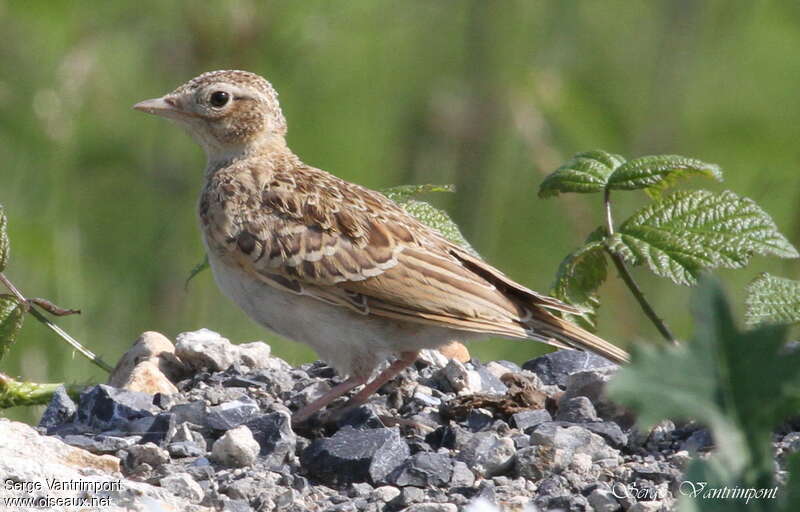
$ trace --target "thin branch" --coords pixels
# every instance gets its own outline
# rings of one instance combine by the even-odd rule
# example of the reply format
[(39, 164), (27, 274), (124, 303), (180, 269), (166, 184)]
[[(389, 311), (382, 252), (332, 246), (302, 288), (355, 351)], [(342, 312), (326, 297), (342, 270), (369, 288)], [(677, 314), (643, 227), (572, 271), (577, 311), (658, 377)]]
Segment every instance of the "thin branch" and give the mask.
[[(37, 305), (41, 307), (40, 300), (29, 301), (4, 274), (0, 271), (0, 282), (26, 307), (27, 311), (39, 321), (62, 338), (76, 350), (97, 366), (110, 373), (114, 369), (98, 356), (85, 347), (57, 325), (53, 323), (36, 308)], [(55, 310), (69, 312), (73, 310), (64, 310), (55, 306)], [(44, 301), (51, 305), (48, 301)]]
[[(606, 251), (610, 256), (619, 273), (620, 276), (631, 292), (645, 314), (655, 326), (666, 341), (673, 345), (679, 344), (666, 324), (658, 315), (646, 299), (644, 294), (627, 267), (622, 257), (607, 246), (605, 246)], [(611, 236), (615, 233), (611, 210), (610, 189), (604, 190), (604, 204), (608, 234)]]

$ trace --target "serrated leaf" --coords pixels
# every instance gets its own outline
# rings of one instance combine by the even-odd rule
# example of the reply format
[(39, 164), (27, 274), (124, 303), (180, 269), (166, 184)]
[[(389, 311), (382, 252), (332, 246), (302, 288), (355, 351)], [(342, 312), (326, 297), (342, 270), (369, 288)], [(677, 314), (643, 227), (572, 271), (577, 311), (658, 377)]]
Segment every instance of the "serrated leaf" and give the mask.
[(719, 166), (691, 158), (675, 155), (659, 155), (655, 156), (645, 156), (628, 161), (619, 166), (608, 179), (608, 189), (626, 190), (645, 189), (651, 196), (655, 196), (682, 178), (693, 176), (705, 176), (722, 182), (722, 172)]
[(556, 279), (551, 291), (552, 296), (584, 311), (582, 315), (563, 314), (564, 317), (586, 329), (595, 332), (597, 325), (597, 313), (600, 303), (597, 290), (607, 277), (607, 261), (605, 255), (605, 247), (600, 236), (593, 234), (585, 245), (569, 254), (560, 264), (556, 275)]
[(692, 191), (678, 191), (643, 208), (622, 224), (618, 232), (609, 241), (609, 248), (633, 264), (646, 263), (653, 272), (679, 284), (694, 285), (702, 269), (725, 268), (739, 268), (746, 265), (753, 254), (770, 255), (788, 258), (798, 257), (798, 252), (778, 230), (772, 218), (750, 199), (740, 197), (729, 191), (718, 194), (702, 190)]
[(7, 219), (4, 208), (1, 204), (0, 206), (0, 272), (4, 271), (7, 265), (8, 261), (10, 245), (7, 233)]
[(426, 193), (443, 192), (449, 192), (451, 193), (455, 191), (455, 186), (451, 184), (424, 184), (420, 185), (405, 185), (388, 188), (383, 190), (382, 193), (394, 201), (399, 203), (407, 201), (418, 196)]
[(23, 323), (24, 317), (24, 310), (16, 298), (9, 295), (0, 295), (0, 359), (1, 361), (16, 339), (16, 337)]
[(626, 160), (622, 157), (599, 150), (595, 150), (576, 154), (565, 164), (547, 176), (540, 186), (538, 194), (541, 198), (551, 197), (565, 192), (584, 193), (600, 192), (605, 189), (608, 179), (617, 168)]
[(462, 247), (475, 256), (479, 256), (463, 235), (457, 225), (446, 212), (433, 206), (426, 202), (414, 199), (418, 195), (434, 192), (455, 192), (454, 185), (438, 185), (426, 184), (424, 185), (407, 185), (383, 189), (382, 193), (400, 205), (411, 215), (424, 224), (439, 231), (446, 239)]
[(189, 284), (192, 279), (205, 270), (209, 268), (209, 264), (208, 255), (204, 254), (203, 260), (192, 268), (185, 282), (184, 287), (185, 290), (188, 290)]
[(478, 253), (474, 249), (465, 238), (456, 224), (449, 216), (446, 212), (437, 208), (426, 202), (415, 200), (409, 200), (399, 204), (410, 214), (426, 225), (438, 231), (448, 240), (460, 246), (473, 255), (479, 257)]
[(800, 351), (785, 352), (784, 348), (786, 329), (773, 326), (764, 326), (748, 331), (740, 331), (735, 324), (727, 301), (718, 283), (704, 277), (692, 300), (695, 332), (691, 341), (676, 347), (658, 348), (652, 345), (634, 346), (631, 365), (622, 368), (609, 384), (608, 393), (611, 398), (636, 412), (639, 422), (646, 428), (664, 419), (691, 418), (711, 427), (717, 449), (710, 462), (726, 471), (717, 473), (728, 479), (742, 478), (750, 484), (764, 484), (764, 478), (771, 479), (773, 465), (771, 440), (773, 429), (790, 417), (795, 416), (800, 405)]
[(749, 325), (764, 324), (791, 324), (800, 322), (800, 281), (773, 276), (767, 273), (763, 273), (748, 285), (747, 290), (745, 319)]

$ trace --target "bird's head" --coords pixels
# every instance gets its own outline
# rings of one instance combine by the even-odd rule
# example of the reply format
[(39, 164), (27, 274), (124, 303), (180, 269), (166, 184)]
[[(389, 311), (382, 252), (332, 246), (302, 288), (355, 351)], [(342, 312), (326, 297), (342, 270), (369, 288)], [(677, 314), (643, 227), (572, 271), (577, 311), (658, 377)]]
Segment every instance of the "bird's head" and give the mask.
[(268, 81), (253, 73), (235, 70), (205, 72), (164, 96), (139, 102), (132, 108), (145, 112), (161, 116), (178, 122), (203, 146), (210, 160), (222, 160), (259, 150), (268, 151), (272, 148), (282, 148), (285, 144), (286, 122), (279, 105), (276, 92)]

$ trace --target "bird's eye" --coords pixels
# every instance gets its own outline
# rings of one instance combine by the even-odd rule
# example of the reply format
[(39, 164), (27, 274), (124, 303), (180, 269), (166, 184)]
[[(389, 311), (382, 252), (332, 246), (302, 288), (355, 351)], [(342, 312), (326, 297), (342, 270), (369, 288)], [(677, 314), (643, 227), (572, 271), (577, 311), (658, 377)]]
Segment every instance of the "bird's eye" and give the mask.
[(210, 104), (214, 107), (219, 108), (227, 104), (230, 98), (230, 93), (223, 91), (216, 91), (211, 94), (210, 99)]

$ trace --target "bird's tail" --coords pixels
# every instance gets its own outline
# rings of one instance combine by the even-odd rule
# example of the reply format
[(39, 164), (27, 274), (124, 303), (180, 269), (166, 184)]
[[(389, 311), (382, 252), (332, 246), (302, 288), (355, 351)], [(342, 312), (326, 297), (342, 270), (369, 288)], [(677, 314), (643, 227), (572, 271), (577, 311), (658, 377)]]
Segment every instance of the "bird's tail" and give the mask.
[(558, 317), (543, 311), (528, 323), (532, 331), (532, 337), (563, 348), (567, 348), (591, 352), (603, 357), (615, 363), (620, 364), (629, 362), (630, 356), (626, 351), (583, 329), (569, 321)]

